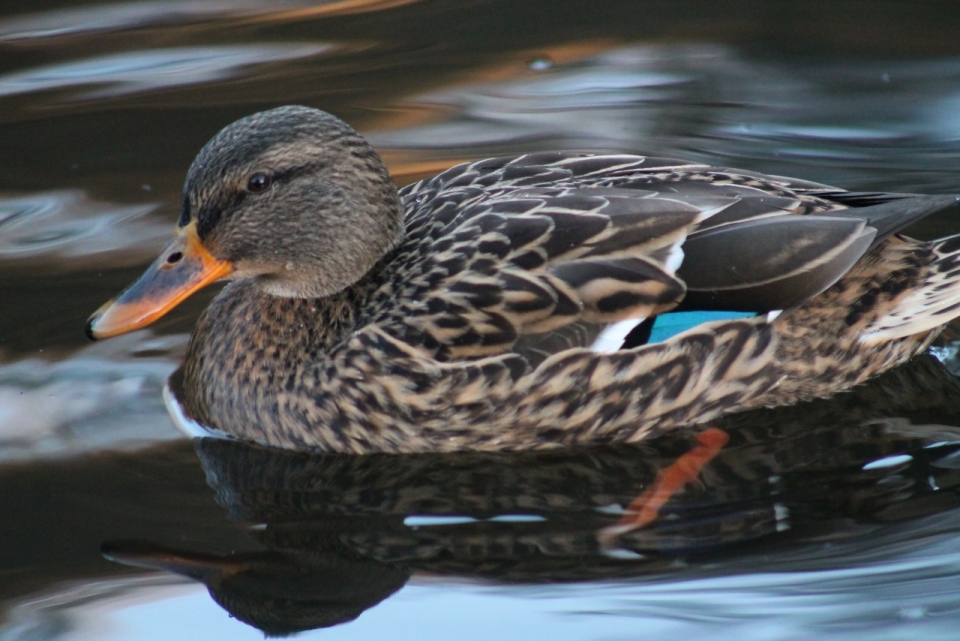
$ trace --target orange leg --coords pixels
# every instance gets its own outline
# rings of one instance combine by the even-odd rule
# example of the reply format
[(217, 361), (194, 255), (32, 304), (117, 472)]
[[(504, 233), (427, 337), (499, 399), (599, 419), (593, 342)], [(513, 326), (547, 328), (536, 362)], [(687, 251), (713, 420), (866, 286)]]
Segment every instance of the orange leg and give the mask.
[(709, 428), (697, 435), (697, 445), (679, 458), (672, 464), (659, 472), (653, 484), (635, 499), (631, 503), (623, 517), (615, 525), (604, 528), (597, 534), (601, 544), (608, 545), (618, 536), (643, 527), (654, 521), (663, 505), (675, 494), (679, 492), (686, 484), (695, 480), (704, 466), (713, 459), (729, 440), (729, 435), (723, 430), (716, 428)]

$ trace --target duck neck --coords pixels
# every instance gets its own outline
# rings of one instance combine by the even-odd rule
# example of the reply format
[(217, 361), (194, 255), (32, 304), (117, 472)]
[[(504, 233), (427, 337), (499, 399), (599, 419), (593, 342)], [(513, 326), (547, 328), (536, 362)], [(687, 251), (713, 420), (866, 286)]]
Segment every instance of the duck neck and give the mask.
[(184, 366), (184, 406), (192, 417), (209, 426), (221, 428), (211, 417), (231, 417), (230, 423), (242, 422), (265, 411), (272, 413), (284, 395), (300, 393), (313, 375), (310, 368), (322, 363), (326, 354), (356, 327), (358, 309), (362, 309), (363, 288), (352, 287), (328, 297), (313, 299), (273, 296), (247, 280), (228, 285), (202, 314), (191, 337)]

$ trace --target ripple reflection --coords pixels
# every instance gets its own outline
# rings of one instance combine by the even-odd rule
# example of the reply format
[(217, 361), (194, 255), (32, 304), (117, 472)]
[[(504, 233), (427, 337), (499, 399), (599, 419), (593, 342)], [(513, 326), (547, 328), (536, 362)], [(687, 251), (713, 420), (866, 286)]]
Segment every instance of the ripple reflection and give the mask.
[(329, 44), (258, 44), (251, 45), (184, 47), (137, 51), (109, 55), (36, 68), (0, 76), (0, 97), (90, 85), (106, 85), (102, 88), (89, 90), (72, 96), (71, 100), (92, 100), (170, 88), (214, 82), (240, 76), (245, 68), (256, 65), (311, 57), (329, 52), (336, 47)]
[(945, 190), (955, 187), (954, 170), (960, 163), (956, 87), (960, 82), (960, 59), (875, 61), (854, 66), (846, 62), (799, 64), (750, 58), (731, 46), (699, 43), (670, 45), (631, 45), (584, 53), (583, 57), (543, 67), (516, 66), (495, 80), (480, 80), (428, 92), (406, 99), (418, 121), (396, 130), (375, 132), (370, 138), (380, 148), (409, 151), (422, 157), (458, 157), (471, 148), (474, 155), (556, 149), (621, 150), (691, 158), (716, 163), (727, 159), (730, 164), (853, 187), (895, 189), (882, 170), (926, 170), (927, 180)]
[(157, 208), (156, 204), (120, 205), (93, 200), (84, 192), (77, 190), (59, 190), (18, 196), (0, 197), (0, 260), (41, 265), (46, 270), (75, 270), (79, 268), (102, 265), (108, 255), (115, 266), (137, 264), (151, 256), (149, 245), (154, 247), (170, 235), (170, 225), (147, 216)]

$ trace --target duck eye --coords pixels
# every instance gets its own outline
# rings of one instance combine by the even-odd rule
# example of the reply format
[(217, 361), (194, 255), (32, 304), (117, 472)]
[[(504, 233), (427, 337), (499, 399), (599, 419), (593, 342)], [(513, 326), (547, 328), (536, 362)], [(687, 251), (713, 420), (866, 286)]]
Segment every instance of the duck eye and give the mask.
[(247, 185), (247, 190), (253, 193), (259, 193), (268, 189), (271, 184), (271, 180), (270, 176), (264, 173), (255, 173), (249, 179)]

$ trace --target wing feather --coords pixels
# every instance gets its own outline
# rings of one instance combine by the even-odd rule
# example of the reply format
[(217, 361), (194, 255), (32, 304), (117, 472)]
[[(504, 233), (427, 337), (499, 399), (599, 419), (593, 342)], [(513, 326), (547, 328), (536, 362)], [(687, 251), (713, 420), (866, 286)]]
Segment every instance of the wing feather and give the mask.
[[(569, 345), (594, 337), (614, 322), (642, 320), (671, 309), (767, 312), (799, 305), (829, 287), (877, 243), (910, 222), (951, 204), (950, 197), (910, 198), (904, 195), (853, 193), (818, 183), (671, 159), (617, 154), (604, 155), (546, 152), (462, 164), (400, 191), (407, 213), (407, 238), (400, 250), (416, 256), (401, 285), (416, 304), (403, 322), (442, 360), (483, 357), (512, 350), (548, 353), (554, 343)], [(891, 319), (874, 328), (880, 333), (901, 332), (924, 324)], [(943, 294), (920, 305), (953, 306), (953, 297)], [(564, 340), (550, 341), (549, 332), (563, 332)], [(947, 283), (934, 283), (943, 292)]]

